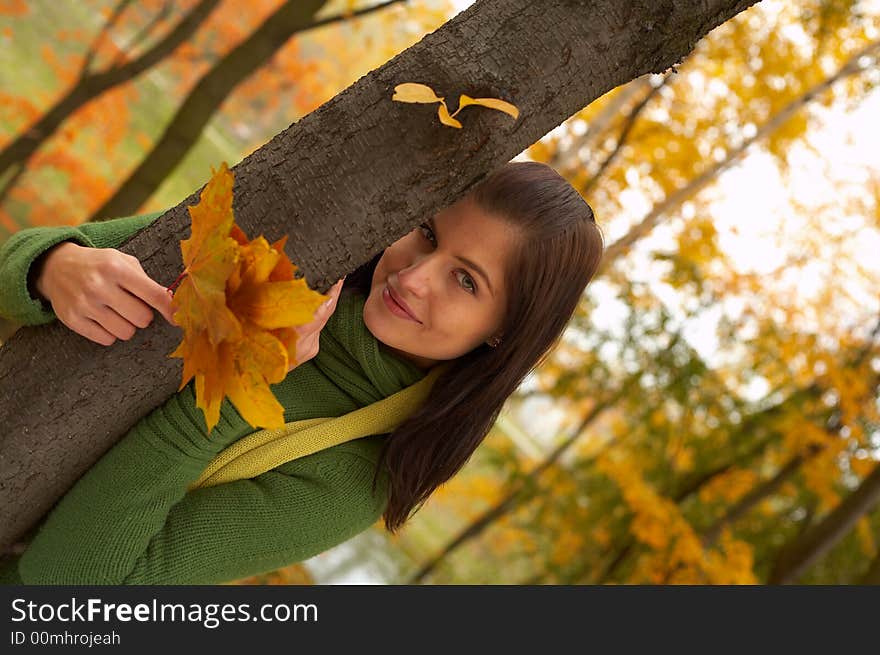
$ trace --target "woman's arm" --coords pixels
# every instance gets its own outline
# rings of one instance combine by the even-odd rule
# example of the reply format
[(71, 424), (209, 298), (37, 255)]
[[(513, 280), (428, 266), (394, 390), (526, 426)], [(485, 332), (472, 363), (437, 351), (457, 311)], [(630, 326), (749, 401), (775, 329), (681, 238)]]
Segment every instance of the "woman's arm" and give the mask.
[(371, 489), (375, 461), (365, 453), (368, 447), (352, 441), (296, 460), (250, 480), (243, 480), (195, 490), (173, 507), (163, 528), (152, 537), (145, 552), (138, 557), (132, 570), (121, 582), (128, 584), (219, 584), (271, 571), (307, 559), (343, 542), (368, 528), (380, 518), (386, 504), (387, 478), (381, 477), (374, 496)]
[(56, 317), (50, 305), (39, 298), (35, 283), (48, 252), (55, 246), (68, 240), (83, 246), (99, 248), (116, 248), (167, 211), (162, 211), (104, 221), (87, 223), (77, 226), (37, 227), (23, 229), (12, 235), (0, 248), (0, 315), (24, 325), (32, 325), (48, 323)]
[(374, 523), (385, 508), (386, 479), (382, 478), (375, 497), (369, 492), (381, 437), (356, 440), (289, 462), (256, 478), (186, 491), (219, 450), (252, 430), (225, 400), (219, 425), (207, 437), (198, 425), (201, 418), (190, 385), (140, 422), (74, 485), (55, 507), (19, 561), (18, 570), (23, 584), (217, 584), (268, 571), (308, 558), (351, 537)]

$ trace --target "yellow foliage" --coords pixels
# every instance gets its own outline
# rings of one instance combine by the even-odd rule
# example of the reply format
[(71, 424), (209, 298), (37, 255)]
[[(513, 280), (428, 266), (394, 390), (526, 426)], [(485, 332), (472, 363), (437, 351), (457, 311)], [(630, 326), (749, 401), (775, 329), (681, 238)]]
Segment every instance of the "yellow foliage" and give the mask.
[(698, 495), (701, 502), (708, 503), (719, 500), (727, 504), (734, 503), (754, 487), (759, 479), (757, 473), (750, 469), (733, 468), (728, 471), (716, 476), (699, 490)]
[(711, 550), (708, 554), (705, 567), (712, 584), (758, 584), (754, 572), (753, 549), (747, 542), (734, 539), (729, 528), (724, 528), (719, 541), (720, 549)]
[[(618, 484), (626, 502), (635, 515), (630, 528), (634, 536), (642, 543), (650, 547), (654, 551), (640, 556), (632, 575), (630, 582), (673, 583), (687, 583), (707, 582), (711, 584), (754, 584), (752, 549), (746, 542), (733, 539), (728, 528), (722, 531), (718, 549), (705, 550), (698, 536), (672, 500), (660, 496), (646, 483), (630, 460), (619, 453), (611, 456), (604, 454), (597, 459), (597, 467)], [(748, 478), (748, 473), (743, 472), (738, 476)], [(737, 473), (730, 478), (736, 482)]]
[(872, 558), (877, 554), (877, 549), (869, 519), (867, 516), (862, 516), (857, 523), (856, 530), (861, 550), (866, 557)]
[(860, 457), (854, 454), (849, 459), (850, 468), (861, 478), (863, 478), (871, 473), (878, 465), (876, 461), (868, 457)]
[(803, 465), (802, 470), (806, 486), (815, 493), (819, 500), (817, 511), (822, 512), (833, 509), (840, 501), (840, 497), (834, 488), (841, 472), (837, 462), (837, 455), (829, 449), (810, 459)]
[(603, 523), (594, 528), (591, 533), (593, 540), (599, 545), (604, 548), (606, 548), (610, 545), (612, 536), (609, 528), (607, 524)]
[(556, 535), (553, 544), (549, 559), (553, 563), (560, 566), (576, 558), (577, 554), (583, 546), (585, 541), (583, 536), (579, 533), (571, 530), (566, 530)]

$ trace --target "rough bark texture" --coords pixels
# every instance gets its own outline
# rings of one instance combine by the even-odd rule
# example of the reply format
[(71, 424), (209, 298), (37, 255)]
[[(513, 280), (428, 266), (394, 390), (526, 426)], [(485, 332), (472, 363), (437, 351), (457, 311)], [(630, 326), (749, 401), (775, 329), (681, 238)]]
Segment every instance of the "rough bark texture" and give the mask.
[[(477, 182), (605, 92), (649, 72), (661, 73), (682, 59), (708, 31), (754, 4), (757, 0), (547, 0), (479, 0), (475, 4), (272, 139), (233, 168), (236, 220), (250, 237), (262, 233), (271, 241), (289, 233), (286, 250), (312, 287), (321, 291), (413, 228), (423, 217), (456, 201)], [(20, 330), (0, 351), (0, 426), (0, 504), (4, 509), (0, 546), (10, 543), (32, 526), (93, 462), (141, 418), (176, 391), (181, 375), (181, 361), (166, 357), (179, 341), (179, 330), (158, 319), (131, 340), (106, 349), (75, 334), (59, 323)], [(190, 235), (187, 206), (196, 203), (198, 190), (121, 248), (139, 258), (148, 275), (169, 285), (182, 269), (179, 242)], [(391, 102), (393, 88), (403, 82), (427, 83), (455, 109), (459, 93), (514, 102), (522, 112), (518, 121), (495, 111), (471, 106), (459, 115), (465, 127), (460, 130), (439, 125), (435, 106)]]

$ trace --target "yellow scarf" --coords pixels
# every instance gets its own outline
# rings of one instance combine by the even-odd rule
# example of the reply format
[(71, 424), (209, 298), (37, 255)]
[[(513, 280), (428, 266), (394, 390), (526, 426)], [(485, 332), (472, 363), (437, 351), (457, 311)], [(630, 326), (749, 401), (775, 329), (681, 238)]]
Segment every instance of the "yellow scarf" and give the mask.
[(381, 400), (338, 417), (320, 417), (289, 422), (282, 428), (255, 432), (234, 442), (215, 457), (198, 479), (189, 486), (188, 490), (205, 487), (241, 479), (253, 478), (286, 462), (353, 439), (391, 432), (422, 405), (437, 378), (449, 364), (437, 364), (419, 381)]

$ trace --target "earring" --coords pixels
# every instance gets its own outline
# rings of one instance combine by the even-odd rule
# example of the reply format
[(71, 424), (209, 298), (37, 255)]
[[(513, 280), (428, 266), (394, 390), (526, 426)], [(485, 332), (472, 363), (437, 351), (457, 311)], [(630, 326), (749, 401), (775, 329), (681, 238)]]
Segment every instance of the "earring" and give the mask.
[(491, 346), (489, 347), (495, 348), (501, 343), (501, 339), (497, 337), (495, 337), (487, 344)]

